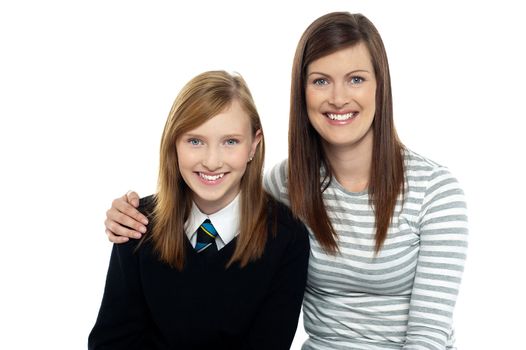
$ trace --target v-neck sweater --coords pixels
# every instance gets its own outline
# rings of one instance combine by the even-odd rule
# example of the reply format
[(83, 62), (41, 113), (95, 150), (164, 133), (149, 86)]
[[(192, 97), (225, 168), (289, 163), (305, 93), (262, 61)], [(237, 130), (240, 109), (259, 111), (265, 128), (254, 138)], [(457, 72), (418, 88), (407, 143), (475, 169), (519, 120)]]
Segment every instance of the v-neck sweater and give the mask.
[[(269, 225), (267, 242), (262, 257), (242, 268), (237, 263), (225, 268), (235, 249), (237, 237), (210, 258), (198, 254), (187, 239), (185, 245), (186, 260), (184, 268), (180, 271), (160, 261), (149, 239), (138, 247), (138, 241), (132, 240), (123, 244), (115, 244), (112, 251), (103, 299), (97, 320), (89, 338), (89, 349), (203, 349), (207, 348), (224, 349), (289, 349), (295, 334), (306, 282), (309, 253), (309, 241), (307, 229), (300, 221), (294, 219), (288, 208), (281, 204), (273, 202), (269, 207)], [(151, 213), (153, 207), (152, 196), (141, 199), (139, 210), (144, 214)], [(270, 234), (274, 216), (276, 220), (276, 235)]]

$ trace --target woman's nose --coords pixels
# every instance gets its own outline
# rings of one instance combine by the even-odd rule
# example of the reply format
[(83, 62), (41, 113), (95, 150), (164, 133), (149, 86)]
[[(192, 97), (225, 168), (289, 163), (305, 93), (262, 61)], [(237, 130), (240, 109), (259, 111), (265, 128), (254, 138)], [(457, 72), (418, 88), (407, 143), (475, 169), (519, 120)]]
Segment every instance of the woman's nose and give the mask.
[(333, 106), (338, 109), (342, 108), (349, 103), (350, 95), (348, 90), (346, 87), (339, 84), (333, 84), (331, 94), (329, 99), (329, 103)]

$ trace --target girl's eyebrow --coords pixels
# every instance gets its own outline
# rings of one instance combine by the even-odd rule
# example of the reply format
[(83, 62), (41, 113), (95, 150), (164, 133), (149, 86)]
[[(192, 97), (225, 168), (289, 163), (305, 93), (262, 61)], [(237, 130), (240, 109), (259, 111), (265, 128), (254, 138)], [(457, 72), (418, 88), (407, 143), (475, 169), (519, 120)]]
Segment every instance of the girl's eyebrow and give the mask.
[(180, 136), (185, 137), (190, 137), (201, 138), (202, 136), (202, 135), (191, 133), (185, 133)]
[[(218, 138), (224, 139), (222, 138), (241, 138), (245, 136), (246, 135), (234, 133), (232, 134), (230, 134), (220, 135)], [(185, 137), (198, 138), (208, 138), (208, 136), (199, 134), (191, 133), (185, 133), (181, 136)], [(215, 136), (217, 135), (212, 135)]]

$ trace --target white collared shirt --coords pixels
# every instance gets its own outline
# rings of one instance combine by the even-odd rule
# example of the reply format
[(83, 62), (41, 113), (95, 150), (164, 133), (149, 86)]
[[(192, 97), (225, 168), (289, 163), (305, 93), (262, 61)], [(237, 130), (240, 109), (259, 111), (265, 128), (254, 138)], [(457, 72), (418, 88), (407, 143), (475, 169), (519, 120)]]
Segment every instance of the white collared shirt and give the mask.
[(196, 231), (203, 222), (207, 217), (218, 232), (216, 239), (215, 239), (218, 251), (235, 238), (239, 232), (239, 223), (240, 219), (239, 214), (239, 193), (231, 203), (217, 212), (209, 215), (202, 213), (195, 203), (193, 203), (189, 216), (185, 224), (185, 232), (193, 247), (195, 247), (197, 238)]

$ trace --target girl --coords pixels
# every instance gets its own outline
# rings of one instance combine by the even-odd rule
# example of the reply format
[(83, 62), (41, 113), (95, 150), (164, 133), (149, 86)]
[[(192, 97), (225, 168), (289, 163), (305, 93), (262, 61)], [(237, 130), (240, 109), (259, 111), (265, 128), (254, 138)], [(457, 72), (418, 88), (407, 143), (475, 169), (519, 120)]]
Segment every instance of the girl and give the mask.
[(260, 120), (248, 88), (241, 77), (220, 71), (203, 73), (190, 81), (176, 98), (167, 120), (161, 142), (158, 194), (140, 200), (139, 211), (149, 219), (148, 233), (142, 240), (114, 246), (111, 258), (103, 300), (96, 323), (89, 337), (89, 349), (199, 349), (203, 348), (236, 349), (288, 349), (294, 337), (304, 290), (309, 252), (309, 242), (306, 228), (292, 217), (288, 209), (269, 198), (262, 189), (262, 169), (264, 157), (264, 143)]
[[(404, 147), (398, 138), (394, 127), (390, 78), (387, 57), (381, 37), (372, 23), (361, 14), (331, 13), (316, 19), (305, 31), (298, 45), (293, 64), (289, 134), (289, 158), (270, 171), (264, 185), (274, 197), (290, 206), (293, 213), (307, 224), (311, 231), (311, 251), (304, 303), (304, 326), (309, 336), (302, 349), (452, 349), (454, 345), (452, 317), (465, 260), (467, 244), (467, 220), (464, 196), (456, 180), (446, 168), (431, 161)], [(106, 227), (110, 240), (117, 242), (139, 234), (141, 217), (128, 202), (133, 203), (137, 196), (133, 193), (115, 201), (108, 213)], [(118, 223), (129, 226), (132, 230), (121, 227)]]

